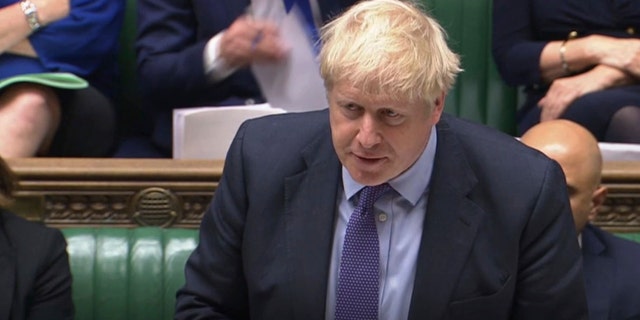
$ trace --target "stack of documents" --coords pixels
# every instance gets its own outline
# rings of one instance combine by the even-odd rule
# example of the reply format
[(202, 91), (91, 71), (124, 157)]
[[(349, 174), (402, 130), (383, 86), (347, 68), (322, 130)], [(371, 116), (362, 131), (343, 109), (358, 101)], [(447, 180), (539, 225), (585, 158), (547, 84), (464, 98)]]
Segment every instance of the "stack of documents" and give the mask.
[(273, 108), (267, 103), (247, 106), (213, 107), (203, 107), (175, 109), (173, 116), (173, 158), (178, 159), (224, 159), (232, 141), (240, 125), (246, 120), (272, 114), (285, 113), (284, 109)]

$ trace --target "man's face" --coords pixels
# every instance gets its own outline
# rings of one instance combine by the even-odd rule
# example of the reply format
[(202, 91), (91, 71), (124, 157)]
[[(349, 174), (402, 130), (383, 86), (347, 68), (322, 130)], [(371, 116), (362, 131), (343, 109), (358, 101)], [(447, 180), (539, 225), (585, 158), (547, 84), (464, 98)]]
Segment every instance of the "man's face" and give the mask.
[(418, 103), (404, 103), (388, 99), (383, 96), (375, 96), (365, 95), (346, 83), (338, 83), (329, 91), (328, 96), (330, 107), (330, 122), (334, 147), (341, 162), (346, 168), (354, 180), (364, 185), (377, 185), (386, 182), (402, 173), (410, 167), (424, 151), (430, 135), (432, 126), (437, 123), (442, 112), (444, 97), (443, 93), (434, 103), (434, 107), (431, 113), (427, 105)]
[(585, 227), (588, 222), (595, 218), (598, 207), (604, 200), (605, 195), (603, 188), (599, 188), (590, 176), (585, 160), (572, 157), (566, 154), (551, 154), (550, 156), (560, 164), (565, 174), (571, 208), (576, 229), (579, 233)]

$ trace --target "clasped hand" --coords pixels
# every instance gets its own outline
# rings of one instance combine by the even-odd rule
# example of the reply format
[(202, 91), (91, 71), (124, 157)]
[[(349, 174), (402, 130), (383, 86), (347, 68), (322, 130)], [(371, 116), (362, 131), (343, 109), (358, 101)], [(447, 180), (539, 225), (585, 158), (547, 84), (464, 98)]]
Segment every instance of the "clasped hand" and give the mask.
[(559, 118), (570, 104), (584, 95), (609, 88), (632, 83), (637, 83), (640, 76), (640, 39), (622, 39), (599, 35), (588, 36), (590, 54), (597, 58), (598, 64), (586, 72), (571, 76), (555, 79), (544, 97), (538, 102), (538, 106), (542, 109), (540, 121), (545, 121)]
[(593, 45), (595, 53), (598, 57), (601, 64), (607, 65), (627, 72), (636, 77), (640, 77), (640, 39), (634, 38), (623, 39), (597, 35), (591, 36), (597, 43)]
[(278, 26), (274, 22), (263, 20), (258, 20), (245, 15), (236, 19), (228, 29), (223, 34), (220, 45), (220, 56), (232, 67), (239, 68), (244, 67), (252, 63), (265, 63), (277, 61), (283, 58), (287, 54), (287, 49), (280, 39)]

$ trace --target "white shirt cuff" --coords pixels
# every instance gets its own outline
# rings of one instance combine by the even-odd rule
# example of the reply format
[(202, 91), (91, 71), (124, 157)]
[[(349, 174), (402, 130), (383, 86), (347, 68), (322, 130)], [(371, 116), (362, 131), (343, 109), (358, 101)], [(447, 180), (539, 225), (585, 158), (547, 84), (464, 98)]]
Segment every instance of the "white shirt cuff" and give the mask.
[(215, 82), (221, 81), (229, 76), (236, 71), (236, 68), (230, 67), (220, 55), (220, 44), (224, 31), (217, 34), (208, 41), (205, 47), (204, 54), (204, 63), (205, 73), (209, 78)]

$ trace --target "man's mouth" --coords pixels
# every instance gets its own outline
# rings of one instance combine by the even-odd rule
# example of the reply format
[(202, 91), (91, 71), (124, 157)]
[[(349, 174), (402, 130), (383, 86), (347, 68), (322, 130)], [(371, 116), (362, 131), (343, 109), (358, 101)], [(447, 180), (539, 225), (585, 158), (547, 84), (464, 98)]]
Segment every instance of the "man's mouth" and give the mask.
[(364, 163), (370, 164), (374, 164), (381, 161), (385, 159), (384, 157), (365, 156), (357, 155), (359, 154), (354, 154), (355, 157), (360, 161)]

